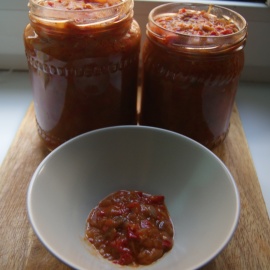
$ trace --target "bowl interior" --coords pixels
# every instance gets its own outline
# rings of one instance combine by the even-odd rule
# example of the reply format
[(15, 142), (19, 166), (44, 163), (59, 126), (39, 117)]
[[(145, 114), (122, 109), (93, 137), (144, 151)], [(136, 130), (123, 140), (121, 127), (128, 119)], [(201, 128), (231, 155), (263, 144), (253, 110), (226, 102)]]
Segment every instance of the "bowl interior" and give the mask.
[(90, 211), (102, 199), (111, 193), (120, 189), (133, 190), (138, 190), (153, 194), (161, 194), (165, 196), (165, 200), (173, 223), (175, 232), (173, 249), (154, 264), (138, 268), (153, 269), (193, 269), (203, 265), (219, 253), (231, 238), (237, 224), (239, 213), (239, 197), (235, 183), (230, 173), (221, 161), (211, 152), (199, 144), (181, 135), (159, 129), (135, 126), (127, 126), (102, 129), (82, 135), (62, 145), (46, 157), (34, 174), (29, 187), (27, 201), (29, 217), (36, 234), (46, 247), (56, 256), (69, 265), (77, 269), (123, 269), (123, 267), (113, 264), (102, 258), (85, 242), (84, 235), (86, 220)]

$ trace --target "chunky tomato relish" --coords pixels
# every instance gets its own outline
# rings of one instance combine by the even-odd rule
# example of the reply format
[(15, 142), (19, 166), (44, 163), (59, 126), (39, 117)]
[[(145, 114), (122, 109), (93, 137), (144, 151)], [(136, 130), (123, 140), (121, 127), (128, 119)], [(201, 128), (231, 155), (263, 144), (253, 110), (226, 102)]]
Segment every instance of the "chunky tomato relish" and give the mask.
[(164, 200), (164, 196), (158, 195), (152, 195), (137, 191), (131, 191), (121, 190), (110, 195), (104, 199), (91, 211), (87, 220), (86, 233), (86, 239), (95, 246), (95, 247), (103, 257), (117, 264), (124, 265), (149, 265), (161, 257), (173, 247), (173, 226), (167, 209)]
[(209, 36), (213, 36), (226, 35), (235, 33), (239, 31), (238, 27), (233, 23), (231, 19), (226, 19), (226, 17), (218, 18), (217, 16), (210, 13), (210, 7), (208, 12), (202, 10), (202, 11), (180, 8), (178, 13), (160, 16), (155, 19), (155, 22), (160, 26), (167, 30), (182, 34), (192, 35)]

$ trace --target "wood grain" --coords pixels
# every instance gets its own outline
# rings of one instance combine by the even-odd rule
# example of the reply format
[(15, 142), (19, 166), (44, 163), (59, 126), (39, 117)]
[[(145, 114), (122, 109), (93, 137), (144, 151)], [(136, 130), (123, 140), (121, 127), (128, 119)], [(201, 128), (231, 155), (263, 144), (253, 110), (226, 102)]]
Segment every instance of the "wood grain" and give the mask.
[[(26, 198), (28, 186), (31, 178), (38, 165), (48, 153), (40, 141), (36, 131), (33, 105), (31, 105), (21, 125), (5, 159), (0, 169), (0, 209), (1, 213), (0, 226), (0, 270), (35, 269), (70, 269), (47, 251), (35, 235), (29, 223), (26, 208)], [(238, 227), (232, 239), (224, 250), (217, 257), (202, 268), (204, 270), (266, 270), (270, 269), (270, 224), (260, 187), (236, 106), (232, 115), (230, 131), (226, 140), (222, 145), (214, 149), (214, 153), (221, 158), (232, 174), (238, 186), (241, 200), (241, 213)]]

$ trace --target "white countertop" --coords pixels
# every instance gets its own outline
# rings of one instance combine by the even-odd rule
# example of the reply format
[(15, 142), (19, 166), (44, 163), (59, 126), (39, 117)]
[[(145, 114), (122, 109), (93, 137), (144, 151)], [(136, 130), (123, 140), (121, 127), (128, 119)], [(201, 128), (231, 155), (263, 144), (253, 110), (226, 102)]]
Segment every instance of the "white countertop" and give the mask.
[[(270, 83), (259, 83), (241, 82), (239, 88), (236, 100), (242, 122), (258, 176), (269, 215), (270, 217), (270, 129)], [(0, 124), (1, 128), (0, 135), (0, 164), (1, 164), (11, 144), (29, 105), (32, 100), (32, 95), (28, 72), (16, 72), (0, 71)]]

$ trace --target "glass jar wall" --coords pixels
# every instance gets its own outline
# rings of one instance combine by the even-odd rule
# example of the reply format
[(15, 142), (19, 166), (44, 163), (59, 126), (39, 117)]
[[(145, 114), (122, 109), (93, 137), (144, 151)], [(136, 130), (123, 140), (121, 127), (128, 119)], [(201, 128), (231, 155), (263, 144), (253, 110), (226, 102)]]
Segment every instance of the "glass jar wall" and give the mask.
[[(224, 140), (229, 129), (229, 123), (240, 76), (244, 63), (244, 49), (247, 33), (247, 25), (245, 19), (240, 15), (231, 10), (217, 6), (210, 6), (203, 4), (172, 3), (159, 6), (151, 11), (146, 31), (147, 37), (143, 50), (143, 80), (140, 124), (168, 129), (183, 134), (196, 140), (209, 148), (215, 147)], [(194, 33), (187, 32), (181, 32), (177, 17), (180, 12), (188, 12), (195, 13), (205, 12), (203, 16), (207, 16), (220, 18), (237, 27), (237, 32), (225, 32), (221, 35), (212, 33), (208, 35), (204, 31), (196, 32), (199, 28), (203, 29), (202, 22), (197, 29), (192, 23)], [(187, 15), (184, 22), (194, 15)]]
[(26, 28), (24, 34), (25, 49), (32, 83), (34, 104), (38, 131), (46, 146), (51, 150), (73, 137), (88, 131), (104, 127), (118, 125), (136, 124), (136, 106), (138, 65), (140, 45), (140, 29), (137, 23), (133, 18), (133, 0), (97, 2), (92, 4), (87, 1), (62, 1), (30, 0), (29, 4), (30, 10), (29, 15), (30, 23)]

